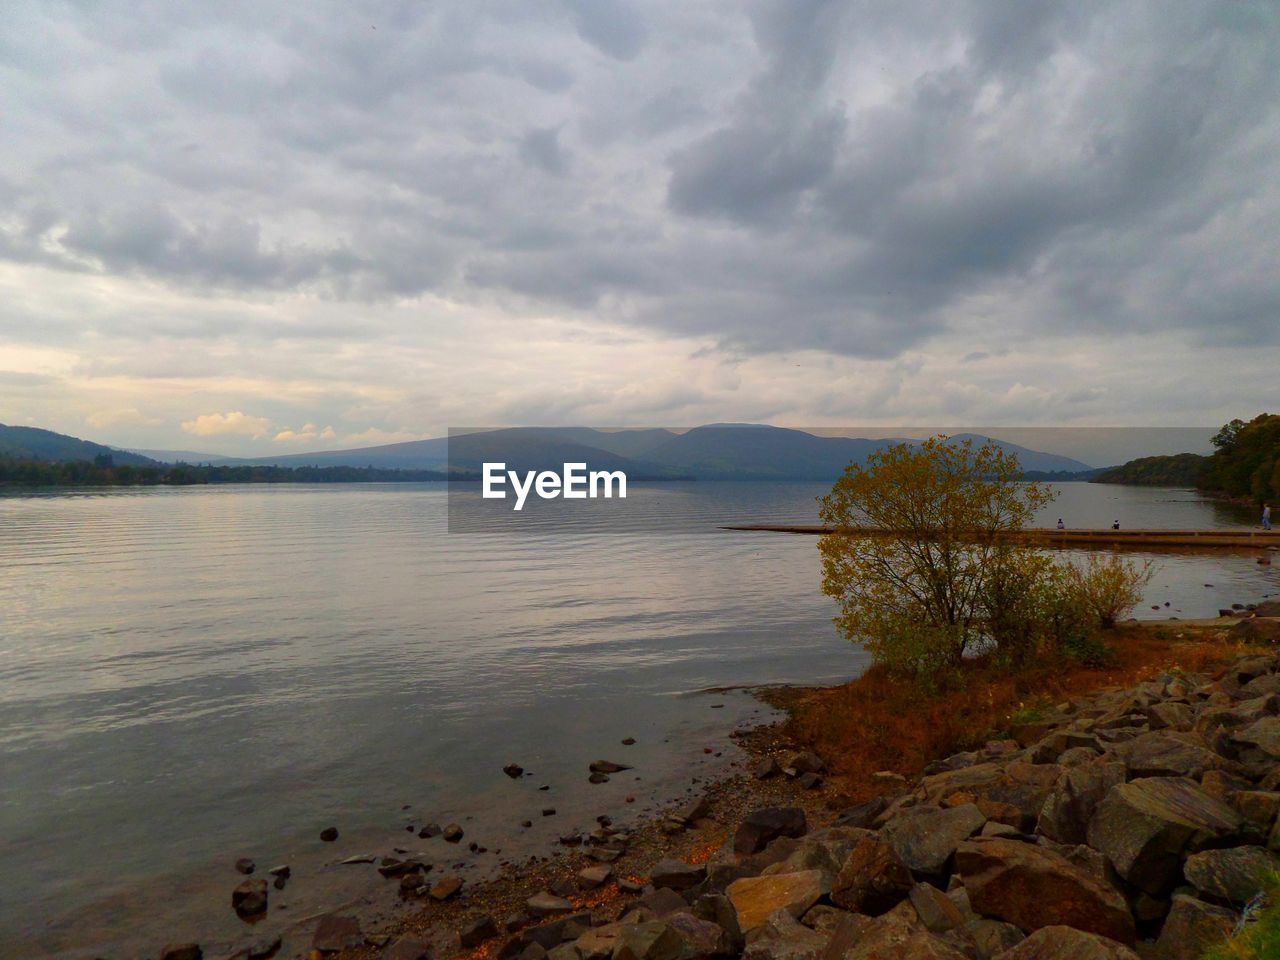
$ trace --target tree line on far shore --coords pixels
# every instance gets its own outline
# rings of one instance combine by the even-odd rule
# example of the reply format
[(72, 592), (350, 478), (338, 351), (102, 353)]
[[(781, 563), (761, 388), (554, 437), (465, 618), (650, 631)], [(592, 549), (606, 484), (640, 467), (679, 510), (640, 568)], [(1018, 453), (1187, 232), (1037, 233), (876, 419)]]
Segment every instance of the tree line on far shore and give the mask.
[(190, 485), (229, 483), (333, 483), (434, 481), (450, 479), (446, 473), (426, 470), (408, 470), (344, 466), (312, 466), (284, 467), (269, 465), (196, 465), (183, 463), (150, 465), (116, 464), (111, 456), (103, 455), (92, 460), (52, 461), (29, 458), (0, 456), (0, 484), (31, 486), (119, 486)]
[(1216, 451), (1208, 457), (1189, 453), (1141, 458), (1100, 474), (1093, 482), (1158, 486), (1193, 486), (1204, 492), (1257, 503), (1280, 501), (1280, 415), (1263, 413), (1247, 422), (1235, 419), (1224, 425), (1212, 439)]

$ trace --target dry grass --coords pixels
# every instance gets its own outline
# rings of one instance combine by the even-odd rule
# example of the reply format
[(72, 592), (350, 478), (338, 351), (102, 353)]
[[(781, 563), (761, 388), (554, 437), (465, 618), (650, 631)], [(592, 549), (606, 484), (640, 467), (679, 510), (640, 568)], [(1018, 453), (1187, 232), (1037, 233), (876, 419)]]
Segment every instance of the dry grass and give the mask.
[(1037, 664), (1014, 673), (1002, 672), (979, 660), (966, 664), (956, 689), (930, 697), (875, 666), (858, 679), (838, 687), (796, 692), (782, 703), (791, 711), (788, 733), (820, 754), (850, 802), (860, 802), (888, 789), (870, 779), (873, 772), (885, 770), (912, 777), (931, 761), (977, 746), (1008, 731), (1014, 723), (1033, 720), (1062, 701), (1105, 688), (1132, 685), (1165, 671), (1210, 672), (1237, 656), (1244, 648), (1226, 641), (1222, 630), (1178, 625), (1125, 625), (1106, 634), (1111, 654), (1107, 668), (1092, 668), (1065, 659)]

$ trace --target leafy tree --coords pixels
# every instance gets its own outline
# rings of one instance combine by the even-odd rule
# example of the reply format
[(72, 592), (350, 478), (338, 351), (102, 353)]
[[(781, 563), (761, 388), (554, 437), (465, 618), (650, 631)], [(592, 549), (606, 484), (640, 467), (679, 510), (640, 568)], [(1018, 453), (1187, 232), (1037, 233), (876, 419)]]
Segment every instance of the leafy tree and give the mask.
[(1096, 619), (1098, 627), (1111, 628), (1142, 600), (1142, 591), (1155, 573), (1152, 561), (1137, 562), (1125, 559), (1115, 552), (1104, 554), (1091, 554), (1081, 563), (1068, 565), (1069, 595), (1074, 602)]
[(1236, 418), (1224, 425), (1214, 436), (1211, 441), (1216, 450), (1227, 450), (1234, 444), (1240, 432), (1246, 425), (1244, 421)]
[(1018, 610), (1025, 606), (1040, 563), (1015, 537), (1054, 496), (1042, 483), (1021, 483), (1016, 456), (989, 442), (976, 449), (971, 441), (956, 443), (939, 436), (916, 446), (896, 445), (872, 454), (864, 467), (852, 463), (821, 503), (821, 517), (834, 531), (820, 540), (824, 591), (841, 604), (835, 623), (846, 638), (863, 643), (880, 663), (928, 681), (957, 666), (966, 653), (1008, 637)]

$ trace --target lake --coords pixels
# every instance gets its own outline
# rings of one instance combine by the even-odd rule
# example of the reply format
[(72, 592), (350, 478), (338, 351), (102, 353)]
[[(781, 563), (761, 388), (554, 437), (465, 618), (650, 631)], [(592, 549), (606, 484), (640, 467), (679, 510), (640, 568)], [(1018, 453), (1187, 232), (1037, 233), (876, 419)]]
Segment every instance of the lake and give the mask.
[[(513, 532), (446, 533), (447, 491), (439, 484), (194, 487), (0, 495), (0, 873), (8, 880), (0, 906), (0, 954), (17, 957), (134, 955), (181, 937), (229, 947), (246, 935), (228, 905), (236, 857), (293, 865), (295, 880), (273, 898), (268, 930), (348, 901), (374, 914), (395, 912), (394, 883), (333, 860), (401, 845), (480, 877), (508, 857), (552, 852), (557, 837), (607, 812), (620, 821), (675, 798), (736, 760), (728, 732), (769, 712), (743, 691), (704, 692), (742, 684), (835, 682), (860, 672), (866, 655), (834, 634), (813, 537), (718, 530), (733, 522), (814, 522), (821, 485), (798, 483), (674, 483), (632, 486), (624, 509), (537, 514)], [(1042, 519), (1076, 526), (1203, 527), (1250, 525), (1253, 513), (1209, 502), (1188, 491), (1067, 484)], [(1245, 553), (1164, 554), (1139, 616), (1197, 617), (1280, 590), (1277, 575)], [(489, 851), (475, 854), (409, 833), (405, 827), (454, 820)], [(605, 785), (588, 785), (586, 764), (602, 757), (635, 765)], [(533, 774), (513, 781), (500, 768), (513, 760)], [(339, 842), (321, 845), (316, 834), (331, 824), (340, 830)]]

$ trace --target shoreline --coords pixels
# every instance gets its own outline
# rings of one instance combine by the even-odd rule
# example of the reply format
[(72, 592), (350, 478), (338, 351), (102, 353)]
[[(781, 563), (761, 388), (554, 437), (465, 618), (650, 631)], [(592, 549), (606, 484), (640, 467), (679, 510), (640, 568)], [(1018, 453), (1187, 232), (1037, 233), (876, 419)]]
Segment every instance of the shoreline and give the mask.
[[(855, 803), (842, 781), (834, 776), (806, 789), (800, 778), (778, 775), (762, 780), (747, 768), (700, 785), (698, 802), (678, 801), (640, 819), (625, 832), (625, 852), (609, 864), (614, 875), (604, 886), (584, 890), (577, 875), (586, 867), (599, 866), (588, 845), (560, 857), (538, 858), (508, 867), (499, 877), (467, 889), (461, 898), (426, 904), (390, 927), (364, 933), (365, 943), (325, 955), (336, 960), (371, 960), (392, 955), (387, 948), (401, 940), (424, 944), (438, 960), (516, 956), (500, 946), (537, 927), (541, 920), (526, 913), (525, 901), (545, 890), (564, 896), (575, 911), (590, 911), (592, 924), (611, 924), (629, 912), (654, 886), (645, 882), (655, 864), (673, 859), (697, 866), (721, 856), (737, 825), (753, 810), (764, 807), (799, 807), (806, 812), (810, 831), (827, 828)], [(784, 712), (784, 716), (735, 732), (734, 739), (748, 756), (748, 767), (810, 749), (787, 730), (806, 701), (847, 687), (849, 682), (826, 685), (771, 685), (746, 688), (763, 702)], [(1232, 649), (1222, 633), (1250, 616), (1243, 615), (1211, 619), (1143, 621), (1137, 629), (1154, 632), (1170, 628), (1195, 632), (1195, 643), (1220, 644), (1222, 653)], [(943, 757), (934, 757), (933, 762), (907, 775), (887, 771), (871, 792), (879, 796), (905, 791)], [(478, 943), (464, 945), (458, 938), (486, 918), (496, 921), (494, 929)], [(1077, 698), (1087, 702), (1115, 692), (1116, 687), (1102, 686)], [(672, 814), (677, 820), (694, 806), (699, 814), (683, 828), (671, 827)]]
[[(830, 823), (852, 801), (837, 783), (826, 782), (810, 790), (785, 777), (759, 781), (748, 772), (758, 759), (808, 749), (786, 732), (796, 708), (809, 697), (846, 686), (846, 681), (823, 684), (733, 685), (690, 692), (705, 696), (739, 691), (784, 714), (753, 723), (749, 718), (725, 733), (725, 744), (741, 749), (745, 757), (729, 760), (728, 768), (703, 780), (693, 759), (679, 764), (681, 778), (690, 781), (683, 797), (659, 805), (651, 812), (608, 811), (629, 826), (620, 830), (626, 850), (609, 864), (617, 877), (635, 885), (634, 891), (607, 884), (604, 890), (574, 892), (569, 900), (605, 919), (616, 919), (638, 892), (650, 868), (660, 860), (674, 857), (695, 863), (707, 860), (732, 833), (732, 827), (753, 808), (779, 805), (803, 807), (815, 827)], [(592, 855), (618, 837), (607, 828), (599, 838), (584, 837), (581, 844), (557, 846), (551, 854), (532, 853), (523, 859), (491, 868), (488, 875), (466, 880), (459, 895), (438, 903), (416, 891), (400, 899), (401, 915), (385, 916), (370, 898), (359, 896), (291, 920), (276, 951), (267, 953), (274, 937), (245, 936), (246, 944), (227, 951), (207, 950), (205, 958), (251, 958), (308, 955), (314, 921), (326, 914), (356, 914), (368, 943), (334, 955), (346, 960), (372, 960), (399, 935), (411, 934), (428, 937), (439, 960), (474, 952), (460, 948), (455, 935), (482, 912), (501, 920), (520, 911), (525, 900), (543, 889), (568, 891), (582, 867), (600, 864)], [(1239, 616), (1211, 619), (1142, 621), (1144, 628), (1215, 629), (1230, 627), (1249, 615), (1243, 610)], [(689, 829), (670, 829), (671, 814), (690, 809), (690, 803), (701, 796), (708, 804)], [(373, 873), (381, 864), (371, 858), (366, 867), (369, 882), (383, 892), (394, 891), (401, 881), (395, 875), (385, 880)], [(425, 877), (428, 890), (453, 870), (434, 857), (434, 868)], [(452, 850), (435, 837), (431, 852), (466, 857), (466, 843)], [(271, 864), (261, 863), (254, 879), (263, 877)], [(511, 838), (503, 834), (497, 840), (505, 847)], [(219, 909), (228, 909), (219, 896)]]

